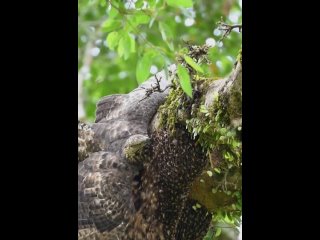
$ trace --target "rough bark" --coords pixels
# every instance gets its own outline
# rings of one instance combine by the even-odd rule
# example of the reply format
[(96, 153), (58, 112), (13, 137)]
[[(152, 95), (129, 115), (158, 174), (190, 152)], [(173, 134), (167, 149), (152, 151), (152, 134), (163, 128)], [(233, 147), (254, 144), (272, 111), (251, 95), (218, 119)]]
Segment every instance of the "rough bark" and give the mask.
[[(218, 180), (216, 176), (208, 177), (207, 171), (210, 167), (210, 166), (193, 182), (190, 194), (189, 193), (190, 198), (196, 200), (207, 208), (211, 213), (221, 207), (232, 204), (235, 200), (234, 198), (222, 192), (212, 193), (212, 189), (216, 187), (220, 184), (221, 180)], [(209, 109), (214, 103), (214, 99), (215, 93), (219, 93), (221, 95), (230, 96), (231, 100), (234, 94), (242, 91), (242, 63), (237, 63), (229, 76), (225, 78), (213, 81), (201, 94), (205, 96), (205, 104)], [(225, 179), (231, 186), (239, 189), (241, 188), (242, 180), (241, 167), (234, 172)], [(157, 131), (160, 126), (160, 115), (158, 111), (151, 123), (151, 128), (153, 132)], [(234, 102), (230, 101), (229, 106), (233, 112), (242, 112), (241, 108), (242, 102)], [(242, 122), (241, 115), (232, 115), (231, 124), (235, 126), (241, 126)], [(219, 162), (219, 154), (214, 152), (211, 155), (212, 159), (209, 160), (212, 162)]]

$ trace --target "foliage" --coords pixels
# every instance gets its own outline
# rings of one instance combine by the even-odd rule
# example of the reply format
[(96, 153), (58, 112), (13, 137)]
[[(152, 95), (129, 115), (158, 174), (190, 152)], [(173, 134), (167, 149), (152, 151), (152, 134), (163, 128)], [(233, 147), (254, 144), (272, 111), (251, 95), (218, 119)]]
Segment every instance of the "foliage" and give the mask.
[[(218, 29), (218, 23), (222, 18), (225, 23), (236, 24), (242, 22), (241, 9), (241, 0), (201, 0), (197, 1), (189, 0), (78, 0), (78, 69), (84, 80), (82, 87), (82, 99), (86, 112), (85, 120), (93, 121), (96, 102), (103, 96), (118, 93), (128, 93), (153, 74), (172, 63), (176, 63), (178, 67), (178, 76), (175, 80), (176, 88), (175, 93), (168, 96), (170, 105), (165, 106), (167, 125), (173, 132), (176, 121), (186, 120), (183, 110), (177, 113), (180, 102), (186, 103), (186, 109), (194, 96), (198, 87), (203, 87), (216, 78), (223, 77), (230, 73), (241, 46), (241, 34), (231, 34), (220, 43), (223, 32)], [(226, 175), (231, 169), (240, 167), (241, 159), (241, 147), (239, 137), (241, 126), (233, 127), (230, 123), (230, 112), (215, 109), (222, 109), (218, 104), (225, 104), (216, 95), (215, 105), (208, 109), (204, 105), (201, 99), (196, 99), (198, 107), (192, 111), (186, 122), (187, 128), (197, 139), (208, 155), (214, 150), (218, 150), (223, 153), (223, 164), (208, 171), (208, 175)], [(231, 191), (223, 184), (218, 188), (211, 191), (222, 191), (234, 194), (238, 201), (228, 208), (218, 210), (214, 215), (213, 221), (238, 225), (241, 211), (241, 190)], [(201, 61), (188, 54), (188, 46), (193, 45), (203, 45), (205, 42), (211, 46), (207, 55), (208, 61)], [(221, 232), (221, 228), (210, 229), (205, 239), (217, 239)]]
[(86, 119), (92, 121), (94, 117), (95, 105), (98, 99), (103, 96), (118, 93), (128, 93), (138, 85), (158, 70), (165, 68), (170, 63), (176, 62), (176, 57), (186, 45), (184, 42), (190, 42), (196, 45), (201, 45), (207, 41), (214, 46), (209, 53), (209, 58), (212, 63), (209, 67), (210, 72), (217, 77), (224, 76), (230, 72), (238, 51), (241, 46), (241, 34), (232, 34), (222, 42), (218, 43), (223, 33), (217, 29), (217, 23), (221, 17), (228, 23), (241, 23), (241, 5), (238, 0), (214, 0), (187, 1), (153, 0), (148, 1), (136, 0), (79, 0), (78, 29), (78, 67), (85, 80), (83, 84), (82, 97), (86, 114)]

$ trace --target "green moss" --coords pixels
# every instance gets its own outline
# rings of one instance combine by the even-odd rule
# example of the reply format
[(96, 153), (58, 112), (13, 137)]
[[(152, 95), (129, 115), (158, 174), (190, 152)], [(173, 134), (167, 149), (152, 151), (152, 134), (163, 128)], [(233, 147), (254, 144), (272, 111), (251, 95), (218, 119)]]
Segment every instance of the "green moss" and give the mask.
[[(242, 180), (236, 180), (231, 177), (236, 172), (235, 176), (241, 174), (242, 151), (241, 132), (242, 100), (242, 92), (241, 83), (233, 87), (230, 94), (216, 95), (214, 102), (209, 108), (204, 105), (206, 92), (214, 79), (203, 75), (191, 74), (191, 82), (193, 90), (193, 98), (187, 97), (178, 83), (178, 78), (173, 81), (174, 85), (169, 94), (165, 103), (159, 108), (161, 121), (160, 128), (168, 129), (170, 133), (174, 135), (177, 126), (184, 126), (200, 146), (210, 160), (211, 166), (207, 169), (213, 173), (213, 178), (221, 180), (220, 184), (215, 184), (214, 189), (210, 189), (210, 194), (216, 194), (215, 199), (220, 199), (222, 195), (227, 199), (233, 199), (229, 204), (223, 205), (216, 203), (215, 206), (222, 206), (215, 210), (215, 220), (224, 222), (227, 218), (228, 222), (238, 223), (241, 215), (241, 196), (242, 190), (238, 181)], [(210, 200), (214, 198), (205, 196), (203, 199)], [(234, 124), (234, 120), (239, 120), (238, 124)]]
[(202, 98), (205, 97), (201, 94), (204, 89), (208, 89), (210, 83), (215, 80), (212, 78), (202, 77), (198, 75), (193, 75), (192, 77), (193, 97), (192, 99), (187, 96), (179, 85), (177, 77), (173, 81), (173, 86), (169, 93), (165, 103), (159, 108), (160, 116), (160, 127), (168, 129), (173, 135), (175, 131), (176, 124), (181, 124), (185, 125), (186, 120), (190, 119), (191, 115), (198, 111), (200, 103), (204, 101)]
[(183, 101), (186, 97), (184, 96), (185, 94), (181, 88), (182, 87), (177, 87), (176, 80), (173, 80), (174, 87), (170, 91), (165, 103), (159, 108), (160, 116), (160, 127), (163, 128), (170, 130), (168, 131), (174, 134), (175, 130), (175, 126), (178, 122), (178, 121), (181, 117), (178, 118), (178, 114), (179, 114), (183, 113), (179, 110), (183, 108)]

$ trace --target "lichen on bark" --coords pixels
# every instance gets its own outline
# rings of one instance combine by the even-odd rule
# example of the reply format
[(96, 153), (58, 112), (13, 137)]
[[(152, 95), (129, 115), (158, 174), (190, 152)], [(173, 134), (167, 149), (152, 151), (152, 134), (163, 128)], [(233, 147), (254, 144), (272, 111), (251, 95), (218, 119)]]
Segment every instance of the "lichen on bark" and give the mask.
[(222, 79), (205, 78), (194, 71), (189, 71), (192, 80), (193, 94), (193, 98), (188, 97), (183, 91), (179, 84), (179, 79), (176, 77), (173, 81), (173, 85), (165, 103), (159, 109), (156, 118), (160, 119), (158, 124), (157, 129), (167, 129), (173, 137), (176, 133), (176, 126), (184, 126), (190, 134), (190, 141), (195, 141), (196, 144), (200, 145), (208, 160), (208, 163), (199, 176), (193, 182), (189, 194), (189, 198), (195, 200), (202, 205), (211, 213), (216, 214), (218, 220), (227, 216), (235, 223), (240, 221), (242, 201), (242, 140), (241, 136), (242, 126), (242, 66), (241, 61), (237, 61), (232, 72), (229, 77)]

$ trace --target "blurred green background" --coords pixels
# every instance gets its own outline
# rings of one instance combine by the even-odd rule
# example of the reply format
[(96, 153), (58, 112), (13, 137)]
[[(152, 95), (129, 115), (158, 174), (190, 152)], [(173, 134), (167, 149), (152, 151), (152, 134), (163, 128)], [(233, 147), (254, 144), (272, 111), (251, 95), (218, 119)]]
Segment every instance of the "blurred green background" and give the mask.
[[(241, 34), (233, 31), (223, 42), (218, 42), (222, 33), (217, 28), (217, 23), (222, 17), (224, 21), (230, 24), (242, 23), (242, 0), (203, 0), (193, 1), (193, 7), (184, 7), (178, 6), (180, 1), (153, 0), (149, 1), (133, 0), (123, 1), (89, 0), (78, 0), (78, 118), (91, 123), (94, 119), (96, 101), (103, 96), (118, 93), (127, 93), (138, 86), (136, 71), (139, 60), (148, 53), (150, 63), (149, 76), (161, 70), (167, 64), (175, 62), (175, 54), (182, 48), (186, 46), (185, 42), (190, 42), (197, 45), (201, 45), (207, 42), (213, 46), (210, 52), (209, 57), (212, 62), (210, 68), (214, 76), (219, 77), (225, 76), (230, 72), (241, 45)], [(124, 56), (119, 56), (119, 47), (111, 50), (106, 40), (111, 31), (124, 32), (129, 33), (130, 41), (134, 42), (132, 51)], [(121, 23), (120, 27), (113, 29), (117, 23)], [(143, 17), (134, 18), (142, 12)], [(110, 19), (116, 19), (110, 26)], [(191, 1), (189, 0), (181, 4)]]

